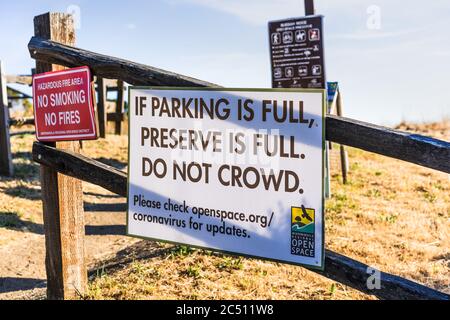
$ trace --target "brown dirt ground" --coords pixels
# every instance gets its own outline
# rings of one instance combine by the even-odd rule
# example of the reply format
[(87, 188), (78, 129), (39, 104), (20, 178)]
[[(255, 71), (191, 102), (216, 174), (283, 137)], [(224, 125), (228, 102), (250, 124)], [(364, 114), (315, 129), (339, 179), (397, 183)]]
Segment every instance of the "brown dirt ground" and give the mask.
[[(252, 259), (240, 258), (124, 237), (125, 214), (125, 200), (98, 187), (85, 183), (83, 188), (87, 222), (86, 250), (91, 271), (90, 290), (84, 299), (345, 299), (372, 299), (372, 297), (298, 267)], [(349, 184), (343, 185), (341, 181), (338, 149), (335, 145), (332, 152), (332, 198), (327, 201), (326, 222), (326, 247), (385, 271), (405, 277), (450, 294), (450, 175), (351, 148), (349, 154), (351, 172)], [(0, 178), (0, 299), (41, 299), (45, 297), (44, 241), (38, 167), (29, 158), (34, 135), (20, 133), (31, 129), (22, 127), (12, 139), (16, 173), (14, 179)], [(83, 153), (88, 156), (126, 170), (127, 136), (111, 136), (104, 140), (85, 143)], [(433, 136), (450, 142), (450, 121), (424, 125), (401, 124), (398, 128)]]

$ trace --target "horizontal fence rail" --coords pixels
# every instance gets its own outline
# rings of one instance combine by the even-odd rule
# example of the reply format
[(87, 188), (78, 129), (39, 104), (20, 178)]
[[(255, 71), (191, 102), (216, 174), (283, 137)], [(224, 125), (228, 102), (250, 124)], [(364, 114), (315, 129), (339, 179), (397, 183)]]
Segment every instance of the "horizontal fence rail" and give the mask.
[[(347, 257), (326, 249), (325, 266), (325, 271), (311, 270), (317, 273), (366, 293), (377, 297), (381, 299), (427, 299), (450, 300), (450, 296), (446, 294), (427, 287), (406, 279), (387, 273), (381, 272), (380, 289), (368, 290), (367, 280), (370, 275), (368, 271), (369, 266)], [(112, 192), (125, 197), (127, 196), (127, 174), (124, 172), (79, 154), (68, 151), (64, 151), (36, 142), (33, 144), (33, 160), (45, 166), (50, 167), (58, 172), (102, 187)]]
[(34, 118), (14, 118), (9, 120), (9, 125), (12, 126), (19, 126), (30, 125), (34, 125), (35, 123), (35, 122)]
[(121, 122), (125, 120), (125, 114), (123, 113), (107, 113), (107, 121), (110, 122)]
[(61, 173), (102, 187), (107, 190), (122, 196), (126, 197), (127, 193), (127, 174), (119, 170), (95, 160), (86, 157), (80, 154), (54, 148), (41, 143), (35, 142), (33, 146), (33, 160), (39, 163), (52, 168)]
[(7, 83), (18, 84), (27, 85), (31, 86), (32, 82), (32, 76), (26, 75), (6, 75), (6, 81)]
[(33, 37), (28, 45), (29, 50), (32, 58), (54, 64), (62, 65), (68, 67), (89, 66), (95, 75), (105, 78), (114, 79), (119, 79), (133, 85), (153, 85), (158, 86), (165, 85), (176, 86), (213, 87), (217, 85), (197, 79), (141, 64), (88, 51), (61, 44), (50, 40), (45, 40), (37, 37)]
[(450, 174), (450, 143), (448, 142), (416, 134), (400, 131), (355, 120), (331, 115), (328, 115), (326, 119), (326, 134), (327, 140), (397, 159), (402, 160), (433, 169), (445, 172)]
[[(367, 151), (406, 161), (450, 174), (450, 143), (436, 139), (391, 129), (341, 117), (329, 115), (326, 120), (326, 134), (327, 140), (354, 147)], [(68, 67), (89, 66), (97, 76), (122, 80), (133, 85), (145, 85), (199, 87), (220, 87), (218, 85), (182, 75), (156, 68), (112, 57), (65, 45), (49, 40), (33, 37), (30, 41), (28, 46), (32, 58)]]

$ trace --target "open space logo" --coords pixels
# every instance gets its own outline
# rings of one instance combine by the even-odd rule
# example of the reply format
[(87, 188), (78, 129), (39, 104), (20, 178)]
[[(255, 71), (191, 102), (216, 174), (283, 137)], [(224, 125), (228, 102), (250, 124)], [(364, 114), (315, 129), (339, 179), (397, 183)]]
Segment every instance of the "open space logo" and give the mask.
[(315, 209), (306, 208), (302, 205), (301, 207), (291, 207), (291, 254), (306, 257), (315, 257)]

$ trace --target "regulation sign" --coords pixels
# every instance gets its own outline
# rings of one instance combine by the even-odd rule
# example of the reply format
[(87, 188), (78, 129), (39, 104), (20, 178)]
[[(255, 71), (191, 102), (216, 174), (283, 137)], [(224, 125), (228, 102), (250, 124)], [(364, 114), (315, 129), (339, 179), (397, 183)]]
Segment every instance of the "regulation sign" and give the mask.
[(127, 231), (129, 235), (256, 257), (323, 268), (323, 205), (324, 109), (326, 98), (325, 90), (275, 89), (187, 89), (134, 87), (130, 89), (129, 146), (129, 174)]
[(336, 97), (337, 93), (339, 89), (339, 83), (337, 82), (329, 82), (327, 83), (328, 101), (329, 103), (333, 103)]
[(307, 16), (309, 17), (296, 18), (269, 22), (269, 33), (272, 73), (272, 87), (277, 88), (320, 88), (325, 89), (326, 85), (325, 76), (323, 37), (322, 16)]
[(91, 90), (91, 75), (88, 67), (80, 67), (66, 70), (33, 75), (33, 93), (35, 120), (36, 136), (39, 141), (60, 141), (83, 140), (93, 140), (97, 138), (97, 134), (93, 101)]

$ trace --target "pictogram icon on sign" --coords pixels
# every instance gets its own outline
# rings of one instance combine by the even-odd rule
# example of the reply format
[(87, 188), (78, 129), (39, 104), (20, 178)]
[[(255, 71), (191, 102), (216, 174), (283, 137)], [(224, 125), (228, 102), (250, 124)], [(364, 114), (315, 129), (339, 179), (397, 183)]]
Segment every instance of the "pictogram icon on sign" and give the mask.
[(278, 45), (281, 44), (281, 37), (280, 33), (273, 33), (271, 37), (272, 41), (273, 46), (274, 45)]
[(285, 76), (289, 78), (293, 77), (294, 75), (294, 71), (292, 67), (287, 67), (285, 71)]
[(320, 30), (318, 29), (313, 29), (309, 30), (309, 40), (312, 41), (319, 41), (320, 39)]
[(308, 67), (306, 66), (301, 66), (298, 68), (299, 74), (299, 76), (307, 76), (308, 74)]
[(297, 30), (295, 33), (296, 42), (305, 42), (306, 40), (306, 31), (304, 30)]
[(290, 31), (288, 31), (283, 33), (283, 43), (285, 44), (289, 44), (293, 42), (293, 33)]

